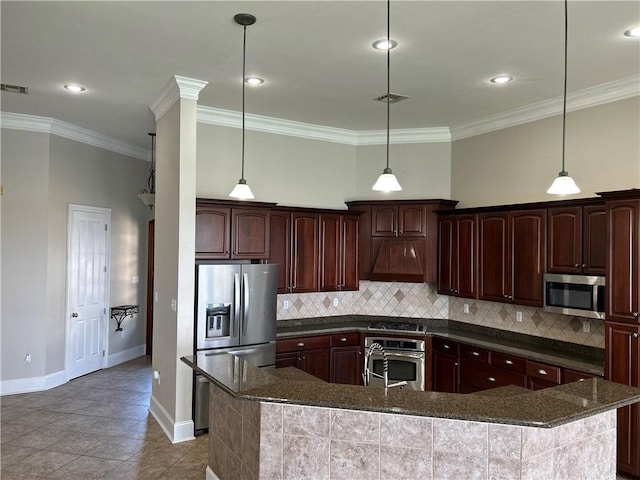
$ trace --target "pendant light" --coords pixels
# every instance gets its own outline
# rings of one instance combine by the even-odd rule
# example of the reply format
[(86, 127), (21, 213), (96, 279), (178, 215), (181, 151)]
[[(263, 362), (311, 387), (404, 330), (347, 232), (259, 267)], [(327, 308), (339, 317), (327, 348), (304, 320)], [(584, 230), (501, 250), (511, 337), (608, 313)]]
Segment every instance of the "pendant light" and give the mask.
[[(391, 48), (387, 48), (387, 96), (386, 100), (387, 108), (386, 148), (386, 167), (373, 186), (372, 190), (377, 191), (390, 192), (403, 190), (389, 166), (390, 123), (390, 52)], [(390, 28), (390, 0), (387, 0), (387, 46), (391, 47)]]
[(242, 146), (241, 169), (241, 177), (236, 185), (229, 195), (230, 197), (242, 200), (249, 200), (254, 198), (254, 196), (244, 177), (245, 138), (245, 92), (246, 44), (246, 29), (248, 25), (253, 25), (256, 21), (256, 17), (250, 14), (241, 13), (234, 16), (235, 22), (243, 26), (244, 31), (243, 44), (243, 60), (242, 83)]
[(147, 184), (149, 190), (142, 188), (138, 196), (143, 203), (148, 206), (152, 209), (154, 205), (155, 201), (155, 172), (156, 168), (155, 163), (155, 141), (156, 133), (147, 133), (151, 138), (151, 163), (149, 171), (149, 175)]
[(580, 189), (565, 169), (565, 149), (566, 127), (566, 114), (567, 92), (567, 60), (568, 28), (568, 13), (567, 0), (564, 1), (565, 13), (565, 29), (564, 33), (565, 37), (564, 50), (564, 91), (563, 95), (562, 138), (562, 168), (557, 177), (547, 191), (548, 194), (566, 195), (571, 194), (580, 193)]

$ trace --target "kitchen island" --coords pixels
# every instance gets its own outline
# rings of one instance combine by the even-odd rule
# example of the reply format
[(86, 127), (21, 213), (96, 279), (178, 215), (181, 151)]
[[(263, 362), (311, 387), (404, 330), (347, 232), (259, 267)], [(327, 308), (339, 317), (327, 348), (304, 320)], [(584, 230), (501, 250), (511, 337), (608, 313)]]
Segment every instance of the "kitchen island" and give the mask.
[(208, 479), (299, 478), (425, 479), (472, 478), (574, 478), (615, 479), (616, 408), (640, 401), (640, 390), (600, 379), (593, 379), (536, 391), (515, 387), (507, 387), (466, 395), (377, 388), (326, 383), (293, 368), (270, 370), (259, 369), (237, 356), (224, 354), (182, 358), (185, 363), (211, 380)]

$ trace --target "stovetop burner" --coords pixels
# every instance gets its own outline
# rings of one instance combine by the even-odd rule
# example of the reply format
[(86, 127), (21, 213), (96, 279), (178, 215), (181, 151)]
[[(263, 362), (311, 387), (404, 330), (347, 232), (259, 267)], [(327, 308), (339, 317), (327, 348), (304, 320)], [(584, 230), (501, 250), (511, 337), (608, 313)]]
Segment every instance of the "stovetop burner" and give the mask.
[(374, 322), (369, 325), (368, 329), (371, 330), (399, 331), (408, 332), (424, 333), (425, 331), (424, 325), (419, 325), (410, 323), (396, 322)]

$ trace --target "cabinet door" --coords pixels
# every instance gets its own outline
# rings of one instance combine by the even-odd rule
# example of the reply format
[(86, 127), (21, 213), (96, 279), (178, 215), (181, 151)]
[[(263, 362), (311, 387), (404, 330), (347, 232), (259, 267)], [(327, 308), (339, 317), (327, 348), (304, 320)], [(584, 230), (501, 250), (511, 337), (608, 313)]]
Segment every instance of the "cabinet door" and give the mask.
[(270, 235), (270, 217), (269, 210), (256, 208), (232, 208), (232, 258), (237, 259), (266, 259), (269, 257)]
[(230, 259), (230, 225), (231, 209), (222, 207), (218, 208), (210, 207), (203, 207), (196, 209), (195, 228), (195, 257), (201, 259)]
[[(640, 386), (640, 327), (632, 325), (609, 322), (605, 323), (605, 378), (608, 380), (636, 387)], [(618, 472), (640, 477), (640, 410), (637, 403), (631, 406), (623, 407), (618, 409), (617, 433), (618, 438), (617, 445), (617, 452)]]
[(330, 349), (330, 383), (336, 383), (358, 385), (362, 385), (362, 372), (360, 368), (361, 351), (359, 346), (347, 346), (345, 347), (334, 347)]
[(394, 206), (373, 206), (371, 209), (371, 236), (376, 237), (383, 236), (387, 237), (391, 236), (393, 237), (397, 236), (397, 208)]
[(509, 300), (520, 305), (543, 307), (543, 276), (545, 265), (546, 223), (546, 210), (530, 210), (528, 211), (519, 211), (510, 213), (510, 225), (512, 244), (510, 249), (512, 266), (511, 276), (512, 280), (511, 293)]
[(459, 386), (459, 364), (458, 357), (453, 355), (443, 353), (438, 351), (433, 351), (433, 390), (438, 392), (457, 393)]
[(398, 205), (398, 214), (397, 227), (398, 229), (397, 236), (402, 237), (426, 237), (427, 233), (426, 216), (426, 207), (423, 205)]
[(346, 291), (357, 291), (359, 288), (359, 221), (358, 217), (349, 215), (344, 215), (342, 222), (341, 249), (342, 253), (341, 260), (342, 281), (341, 290)]
[(312, 292), (318, 291), (318, 247), (319, 243), (318, 232), (318, 213), (306, 213), (296, 212), (292, 214), (291, 226), (292, 230), (292, 250), (291, 273), (292, 281), (291, 292), (295, 293)]
[(457, 284), (455, 288), (455, 295), (468, 298), (477, 298), (477, 217), (473, 215), (461, 216), (456, 218), (454, 253), (456, 259), (454, 265)]
[(322, 349), (305, 350), (301, 352), (301, 362), (300, 369), (308, 373), (328, 382), (329, 380), (329, 349), (324, 348)]
[(291, 213), (284, 211), (272, 211), (270, 217), (270, 254), (268, 262), (278, 264), (278, 278), (277, 289), (278, 293), (289, 293), (291, 281), (290, 276), (291, 242), (291, 232), (290, 225)]
[(508, 300), (511, 294), (510, 273), (509, 215), (505, 212), (487, 213), (479, 215), (479, 299), (504, 302)]
[(607, 254), (606, 243), (606, 210), (605, 205), (583, 206), (583, 273), (591, 275), (605, 275)]
[(342, 251), (341, 246), (341, 216), (334, 214), (319, 214), (319, 233), (320, 237), (319, 252), (319, 291), (335, 291), (340, 290), (342, 283), (340, 257)]
[(639, 277), (640, 261), (640, 200), (607, 201), (608, 231), (607, 293), (606, 308), (606, 320), (635, 323), (639, 322), (640, 300), (640, 281)]
[(438, 276), (437, 285), (438, 293), (448, 295), (455, 294), (457, 282), (455, 277), (457, 258), (454, 245), (455, 241), (455, 226), (456, 224), (455, 217), (440, 217), (438, 223)]
[(300, 366), (300, 360), (299, 355), (296, 351), (291, 353), (276, 353), (276, 368), (294, 367), (297, 368)]
[(578, 206), (571, 207), (557, 207), (548, 209), (548, 272), (557, 273), (582, 273), (582, 236), (583, 232), (582, 223), (582, 207)]

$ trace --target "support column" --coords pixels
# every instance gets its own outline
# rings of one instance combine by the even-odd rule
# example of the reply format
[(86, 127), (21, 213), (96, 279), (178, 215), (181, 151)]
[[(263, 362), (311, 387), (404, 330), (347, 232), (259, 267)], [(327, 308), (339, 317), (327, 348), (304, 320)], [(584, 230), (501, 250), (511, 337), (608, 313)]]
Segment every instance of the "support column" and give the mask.
[(156, 166), (154, 296), (153, 353), (152, 358), (153, 370), (159, 372), (159, 379), (153, 380), (150, 410), (174, 443), (193, 439), (193, 424), (191, 412), (192, 386), (192, 370), (179, 360), (181, 356), (193, 354), (194, 317), (196, 158), (197, 104), (198, 94), (208, 82), (175, 76), (169, 82), (158, 99), (151, 107), (156, 119)]

